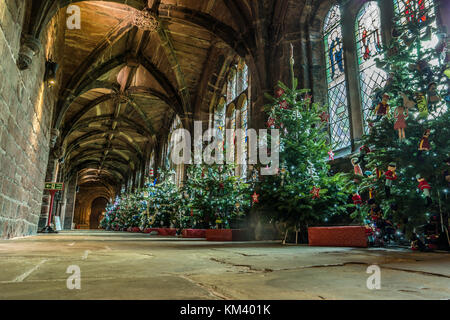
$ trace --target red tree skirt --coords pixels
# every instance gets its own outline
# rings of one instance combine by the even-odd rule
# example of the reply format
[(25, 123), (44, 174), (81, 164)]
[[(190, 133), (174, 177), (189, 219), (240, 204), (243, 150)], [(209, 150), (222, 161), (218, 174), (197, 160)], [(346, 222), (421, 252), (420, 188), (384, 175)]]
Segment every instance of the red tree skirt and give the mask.
[(176, 234), (176, 229), (174, 228), (159, 228), (155, 230), (158, 232), (158, 235), (171, 236), (175, 236)]
[(365, 227), (361, 226), (344, 226), (342, 227), (312, 227), (308, 228), (308, 238), (310, 246), (325, 246), (348, 247), (368, 247), (367, 235), (366, 237)]
[(247, 233), (246, 230), (236, 229), (209, 229), (207, 230), (206, 231), (206, 240), (211, 241), (247, 241), (248, 239)]
[(154, 231), (158, 232), (158, 235), (171, 236), (175, 236), (176, 234), (176, 230), (178, 229), (172, 228), (145, 228), (143, 232), (146, 233), (150, 233)]
[(184, 229), (183, 231), (182, 229), (182, 234), (183, 238), (206, 238), (206, 229)]

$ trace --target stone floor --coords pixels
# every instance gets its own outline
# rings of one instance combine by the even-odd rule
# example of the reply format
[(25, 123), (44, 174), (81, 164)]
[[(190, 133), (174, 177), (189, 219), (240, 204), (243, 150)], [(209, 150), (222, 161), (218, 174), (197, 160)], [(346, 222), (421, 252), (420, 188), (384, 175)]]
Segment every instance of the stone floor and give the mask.
[[(250, 242), (228, 243), (162, 237), (139, 234), (98, 231), (62, 232), (57, 235), (41, 235), (19, 239), (0, 241), (0, 299), (318, 299), (450, 299), (450, 255), (446, 253), (421, 253), (400, 249), (371, 249), (337, 248), (284, 245), (279, 242)], [(366, 273), (368, 266), (377, 264), (381, 269), (381, 290), (368, 290), (366, 283), (370, 274)], [(79, 266), (81, 273), (81, 289), (68, 290), (67, 279), (72, 275), (65, 272), (72, 265)]]

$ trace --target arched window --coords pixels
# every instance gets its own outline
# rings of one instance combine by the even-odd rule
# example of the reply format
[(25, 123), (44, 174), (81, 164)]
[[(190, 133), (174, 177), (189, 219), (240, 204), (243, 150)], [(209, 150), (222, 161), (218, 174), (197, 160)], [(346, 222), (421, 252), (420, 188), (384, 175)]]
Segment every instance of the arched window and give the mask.
[[(243, 59), (237, 58), (234, 63), (230, 66), (227, 76), (227, 81), (222, 92), (222, 96), (214, 110), (213, 121), (217, 134), (217, 138), (222, 141), (224, 147), (230, 148), (230, 154), (234, 160), (234, 163), (237, 164), (235, 174), (246, 179), (247, 169), (247, 159), (248, 151), (247, 136), (249, 108), (248, 94), (249, 86), (249, 74), (248, 67)], [(227, 145), (226, 136), (226, 129), (231, 129), (233, 134), (230, 141), (232, 145)], [(238, 142), (236, 134), (236, 129), (241, 129), (245, 133)]]
[(240, 161), (241, 165), (240, 175), (243, 179), (247, 177), (247, 169), (248, 147), (248, 134), (247, 136), (248, 130), (248, 100), (246, 95), (242, 95), (242, 101), (240, 104), (240, 127), (244, 133), (242, 136), (242, 141), (240, 141), (241, 145), (241, 157)]
[(345, 78), (342, 35), (340, 7), (336, 5), (331, 8), (326, 17), (323, 29), (327, 78), (328, 98), (328, 105), (330, 117), (330, 134), (332, 146), (335, 151), (349, 146), (351, 141), (350, 134), (350, 126), (348, 109), (347, 88), (347, 83)]
[(355, 31), (357, 55), (359, 69), (360, 91), (364, 127), (367, 131), (368, 118), (372, 104), (372, 97), (376, 89), (384, 87), (387, 77), (386, 72), (376, 67), (376, 63), (375, 58), (381, 58), (382, 45), (380, 25), (380, 10), (376, 1), (370, 1), (363, 5), (357, 16), (355, 24)]

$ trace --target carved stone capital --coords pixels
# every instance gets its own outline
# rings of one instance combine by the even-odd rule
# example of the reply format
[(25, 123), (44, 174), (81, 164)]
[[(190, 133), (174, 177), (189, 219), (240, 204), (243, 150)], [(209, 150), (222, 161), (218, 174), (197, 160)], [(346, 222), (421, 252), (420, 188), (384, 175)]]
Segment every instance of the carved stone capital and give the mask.
[(29, 68), (35, 55), (39, 54), (39, 53), (41, 49), (41, 44), (39, 40), (34, 37), (30, 35), (26, 35), (23, 39), (21, 47), (18, 55), (18, 59), (17, 64), (20, 70), (24, 70)]

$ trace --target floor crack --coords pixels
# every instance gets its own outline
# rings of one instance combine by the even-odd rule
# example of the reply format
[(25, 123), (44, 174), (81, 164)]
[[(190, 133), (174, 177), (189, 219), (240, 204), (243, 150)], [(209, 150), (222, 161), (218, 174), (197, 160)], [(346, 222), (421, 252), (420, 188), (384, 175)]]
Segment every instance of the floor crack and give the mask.
[(215, 258), (210, 258), (211, 261), (217, 262), (222, 264), (229, 265), (235, 267), (240, 267), (249, 269), (250, 271), (257, 272), (270, 272), (274, 271), (274, 270), (267, 268), (261, 269), (257, 269), (252, 266), (253, 265), (240, 264), (236, 264), (222, 260)]
[(177, 276), (190, 282), (204, 289), (212, 296), (219, 299), (224, 300), (232, 300), (233, 298), (218, 292), (215, 289), (217, 288), (208, 286), (191, 278), (186, 275), (177, 275)]

